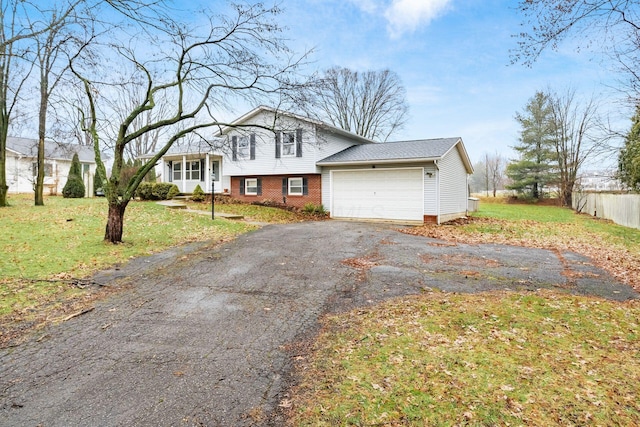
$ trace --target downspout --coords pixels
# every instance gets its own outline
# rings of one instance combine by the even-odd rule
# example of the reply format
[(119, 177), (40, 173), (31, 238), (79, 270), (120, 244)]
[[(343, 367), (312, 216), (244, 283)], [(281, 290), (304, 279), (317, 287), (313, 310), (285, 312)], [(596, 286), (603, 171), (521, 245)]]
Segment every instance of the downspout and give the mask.
[(440, 223), (440, 177), (439, 173), (440, 171), (437, 160), (438, 159), (434, 160), (434, 164), (436, 171), (436, 222), (438, 226)]

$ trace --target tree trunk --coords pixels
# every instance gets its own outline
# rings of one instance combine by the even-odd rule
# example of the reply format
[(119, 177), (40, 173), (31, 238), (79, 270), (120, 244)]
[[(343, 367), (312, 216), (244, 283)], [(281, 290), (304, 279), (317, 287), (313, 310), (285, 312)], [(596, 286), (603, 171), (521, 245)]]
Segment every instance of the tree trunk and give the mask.
[(45, 144), (44, 137), (40, 135), (38, 143), (37, 160), (37, 165), (36, 167), (37, 171), (35, 187), (35, 206), (44, 206), (43, 192), (44, 186), (44, 168), (45, 170), (44, 161), (44, 153), (45, 149), (44, 144)]
[(123, 227), (123, 223), (124, 215), (127, 203), (123, 203), (119, 204), (109, 204), (108, 219), (105, 232), (104, 240), (115, 244), (122, 243)]
[(572, 189), (568, 188), (565, 188), (562, 194), (562, 199), (561, 201), (563, 206), (568, 207), (572, 207)]
[(4, 123), (0, 125), (0, 207), (4, 207), (8, 206), (7, 199), (8, 189), (6, 175), (6, 134), (1, 127), (4, 126)]

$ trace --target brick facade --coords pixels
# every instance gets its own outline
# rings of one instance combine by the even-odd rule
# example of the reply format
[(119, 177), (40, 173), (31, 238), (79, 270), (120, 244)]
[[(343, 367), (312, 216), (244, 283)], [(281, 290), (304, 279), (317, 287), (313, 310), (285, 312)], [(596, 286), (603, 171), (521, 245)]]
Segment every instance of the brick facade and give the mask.
[[(284, 175), (262, 176), (253, 176), (231, 177), (231, 197), (248, 203), (255, 202), (272, 201), (276, 203), (283, 203), (287, 205), (302, 208), (305, 204), (312, 203), (316, 205), (322, 205), (321, 178), (321, 174), (305, 174), (303, 175)], [(283, 195), (283, 178), (306, 178), (307, 184), (307, 195)], [(241, 182), (248, 178), (259, 178), (261, 185), (261, 195), (245, 195), (241, 194)]]

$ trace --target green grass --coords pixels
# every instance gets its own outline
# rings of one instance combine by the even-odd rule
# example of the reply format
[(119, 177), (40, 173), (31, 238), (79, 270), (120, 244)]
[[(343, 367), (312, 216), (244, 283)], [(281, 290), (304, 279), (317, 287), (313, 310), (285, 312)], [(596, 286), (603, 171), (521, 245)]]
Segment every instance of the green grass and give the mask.
[[(246, 204), (215, 204), (215, 212), (243, 215), (247, 219), (251, 221), (271, 223), (287, 223), (309, 219), (314, 217), (311, 215), (290, 211), (274, 207), (269, 207)], [(211, 211), (211, 205), (208, 203), (203, 203), (187, 202), (188, 207), (192, 209)]]
[(533, 204), (504, 204), (501, 199), (483, 198), (480, 206), (480, 210), (471, 216), (485, 219), (489, 221), (468, 224), (462, 227), (462, 231), (486, 233), (506, 236), (533, 237), (547, 236), (567, 240), (571, 239), (598, 242), (605, 242), (610, 245), (621, 246), (640, 255), (640, 230), (621, 226), (609, 221), (595, 218), (589, 215), (578, 214), (568, 208), (553, 206), (541, 206)]
[(133, 257), (145, 256), (182, 243), (209, 240), (217, 241), (227, 240), (256, 227), (244, 223), (219, 219), (213, 221), (207, 216), (170, 209), (153, 202), (130, 202), (125, 214), (123, 244), (113, 245), (103, 241), (107, 210), (106, 200), (102, 198), (88, 199), (65, 199), (61, 197), (45, 197), (45, 206), (34, 207), (32, 197), (11, 195), (10, 200), (11, 206), (0, 210), (3, 231), (0, 235), (0, 246), (4, 255), (0, 258), (0, 316), (15, 315), (55, 299), (78, 294), (78, 290), (58, 283), (33, 282), (38, 279), (50, 279), (74, 277), (81, 278), (105, 267), (126, 261)]
[(323, 332), (314, 346), (314, 355), (305, 367), (292, 412), (292, 424), (298, 426), (384, 425), (389, 426), (461, 425), (601, 425), (634, 426), (640, 424), (640, 324), (640, 304), (620, 303), (567, 295), (500, 293), (469, 295), (431, 293), (327, 318)]
[(473, 214), (473, 216), (494, 218), (497, 219), (506, 219), (515, 221), (530, 220), (542, 222), (563, 223), (570, 223), (575, 221), (576, 216), (571, 209), (555, 206), (549, 206), (530, 204), (512, 204), (502, 203), (502, 199), (482, 198), (479, 211)]

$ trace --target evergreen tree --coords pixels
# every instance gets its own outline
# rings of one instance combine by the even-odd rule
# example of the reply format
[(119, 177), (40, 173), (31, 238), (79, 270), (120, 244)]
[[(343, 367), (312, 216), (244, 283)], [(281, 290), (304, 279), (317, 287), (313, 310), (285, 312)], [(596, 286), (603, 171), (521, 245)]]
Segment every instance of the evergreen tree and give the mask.
[(81, 167), (77, 153), (73, 157), (67, 180), (62, 192), (64, 198), (83, 198), (85, 195), (85, 188), (83, 180), (81, 171)]
[(625, 143), (620, 152), (618, 160), (618, 174), (619, 178), (625, 185), (634, 190), (640, 191), (640, 105), (636, 107), (635, 115), (632, 118), (632, 126), (625, 139)]
[(99, 190), (103, 191), (103, 183), (99, 173), (95, 173), (94, 175), (93, 190), (94, 195), (96, 195), (98, 191)]
[(520, 133), (519, 144), (513, 147), (520, 155), (520, 159), (508, 165), (506, 173), (512, 182), (507, 188), (516, 190), (520, 193), (529, 193), (531, 197), (538, 199), (542, 197), (544, 187), (556, 181), (556, 174), (554, 169), (555, 157), (551, 109), (549, 96), (539, 90), (528, 102), (523, 113), (517, 113), (516, 118), (522, 129)]

